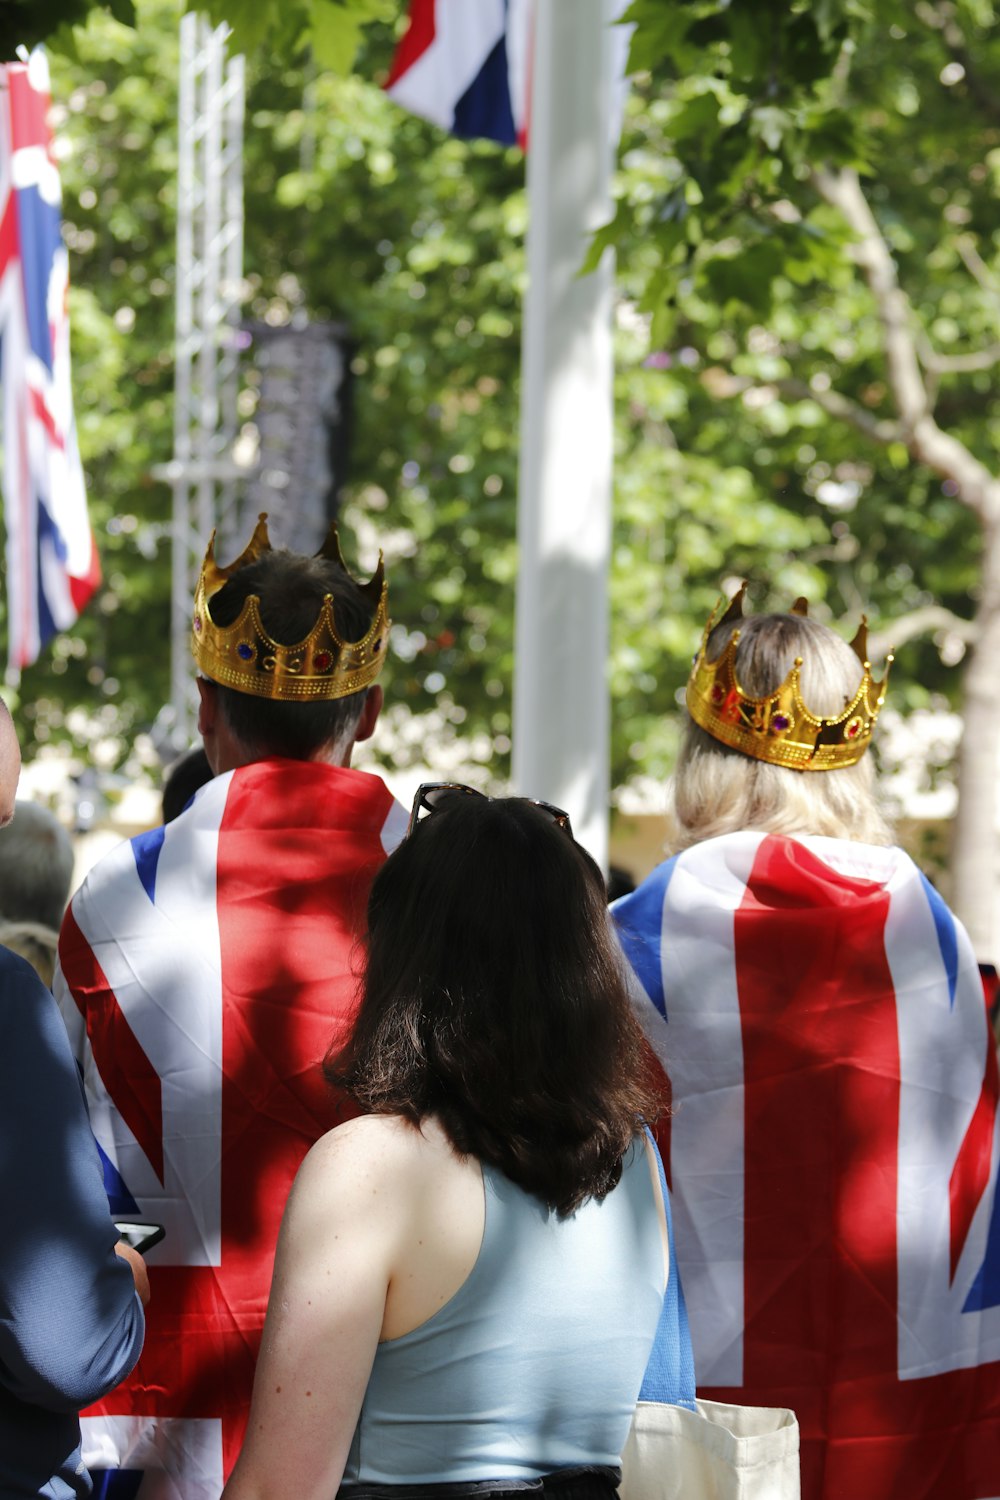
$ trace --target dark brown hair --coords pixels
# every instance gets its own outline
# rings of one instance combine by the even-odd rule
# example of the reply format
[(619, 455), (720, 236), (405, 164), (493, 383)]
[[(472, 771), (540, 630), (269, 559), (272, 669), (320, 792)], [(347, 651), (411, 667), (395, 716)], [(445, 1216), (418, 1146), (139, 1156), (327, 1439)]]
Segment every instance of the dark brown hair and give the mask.
[[(375, 606), (336, 562), (276, 548), (241, 570), (213, 597), (209, 608), (214, 623), (227, 627), (237, 619), (249, 594), (258, 596), (261, 622), (270, 636), (283, 645), (293, 645), (304, 639), (314, 627), (325, 595), (332, 594), (336, 629), (344, 641), (362, 640), (372, 622)], [(275, 756), (306, 760), (329, 745), (346, 748), (356, 729), (366, 695), (365, 691), (329, 701), (276, 702), (216, 684), (218, 699), (227, 724), (245, 750), (255, 758)]]
[(622, 1157), (644, 1120), (651, 1124), (665, 1102), (630, 1004), (622, 958), (611, 928), (601, 873), (588, 854), (531, 803), (518, 799), (488, 799), (458, 794), (445, 800), (389, 858), (374, 881), (368, 908), (368, 954), (357, 1015), (348, 1042), (326, 1062), (327, 1077), (366, 1111), (400, 1114), (415, 1124), (431, 1113), (438, 1118), (457, 1151), (485, 1160), (563, 1215), (591, 1197), (601, 1198), (619, 1181)]

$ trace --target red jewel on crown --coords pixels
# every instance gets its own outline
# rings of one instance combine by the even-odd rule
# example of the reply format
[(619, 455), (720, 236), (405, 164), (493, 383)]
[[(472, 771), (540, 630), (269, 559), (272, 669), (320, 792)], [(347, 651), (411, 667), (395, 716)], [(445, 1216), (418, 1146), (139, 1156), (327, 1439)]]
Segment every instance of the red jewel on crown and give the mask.
[(319, 651), (313, 658), (313, 665), (316, 671), (321, 672), (327, 671), (331, 664), (332, 660), (332, 656), (330, 652), (326, 651)]
[(861, 722), (858, 718), (851, 720), (846, 727), (845, 734), (846, 738), (851, 739), (856, 738), (861, 729)]
[(720, 683), (715, 683), (711, 690), (711, 698), (714, 703), (718, 704), (722, 703), (726, 695), (725, 690)]

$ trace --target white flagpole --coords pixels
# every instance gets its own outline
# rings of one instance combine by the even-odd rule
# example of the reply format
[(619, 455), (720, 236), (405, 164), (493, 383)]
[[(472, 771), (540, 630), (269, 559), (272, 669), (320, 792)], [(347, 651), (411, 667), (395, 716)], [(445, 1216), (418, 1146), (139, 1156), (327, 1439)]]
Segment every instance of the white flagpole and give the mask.
[(519, 541), (513, 729), (513, 779), (516, 792), (552, 801), (569, 811), (576, 835), (604, 868), (607, 861), (609, 777), (608, 636), (607, 574), (609, 565), (612, 452), (612, 267), (609, 255), (592, 276), (577, 276), (592, 231), (609, 217), (615, 82), (611, 28), (615, 0), (537, 0), (528, 161), (528, 288), (524, 320), (520, 438)]

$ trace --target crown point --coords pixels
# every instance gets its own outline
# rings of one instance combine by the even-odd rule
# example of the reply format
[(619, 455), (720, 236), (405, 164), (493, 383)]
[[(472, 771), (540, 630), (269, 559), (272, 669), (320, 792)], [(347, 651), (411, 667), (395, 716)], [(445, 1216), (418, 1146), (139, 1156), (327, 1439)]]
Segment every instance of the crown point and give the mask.
[[(716, 623), (720, 626), (743, 618), (744, 614), (743, 605), (748, 586), (748, 580), (743, 580), (735, 593), (728, 602), (725, 609)], [(710, 629), (716, 626), (710, 622)]]

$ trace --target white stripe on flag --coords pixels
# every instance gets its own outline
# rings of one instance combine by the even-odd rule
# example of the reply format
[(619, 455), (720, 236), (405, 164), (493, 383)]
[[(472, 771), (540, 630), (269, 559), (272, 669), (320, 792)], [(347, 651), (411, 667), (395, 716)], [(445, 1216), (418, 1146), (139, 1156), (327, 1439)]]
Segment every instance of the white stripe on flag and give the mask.
[(435, 8), (435, 33), (433, 41), (405, 73), (387, 92), (403, 107), (447, 129), (453, 125), (455, 107), (478, 75), (494, 48), (505, 34), (506, 18), (503, 0), (479, 0), (472, 6), (468, 0), (437, 0)]
[[(163, 1185), (117, 1109), (111, 1107), (103, 1082), (87, 1077), (94, 1131), (143, 1213), (166, 1227), (164, 1242), (151, 1255), (157, 1264), (219, 1265), (221, 1260), (222, 1002), (220, 941), (215, 897), (218, 836), (232, 773), (208, 783), (191, 815), (167, 826), (157, 868), (156, 901), (152, 903), (140, 880), (130, 842), (123, 845), (102, 861), (99, 901), (86, 883), (73, 901), (73, 914), (118, 1000), (120, 1008), (161, 1081), (165, 1179)], [(156, 1000), (167, 991), (172, 998), (169, 1013)], [(163, 969), (171, 970), (170, 985), (163, 986)]]
[[(714, 840), (686, 851), (678, 859), (671, 878), (661, 934), (664, 993), (668, 995), (668, 1061), (677, 1096), (684, 1101), (671, 1120), (671, 1153), (674, 1213), (678, 1246), (688, 1246), (687, 1259), (679, 1254), (681, 1277), (692, 1313), (691, 1325), (698, 1384), (737, 1387), (743, 1379), (744, 1270), (743, 1213), (732, 1209), (744, 1202), (744, 1093), (742, 1031), (734, 952), (734, 914), (742, 902), (762, 834), (740, 834), (727, 839), (725, 861), (720, 860)], [(733, 1164), (720, 1172), (718, 1162)]]
[[(980, 1097), (988, 1047), (992, 1045), (978, 968), (966, 933), (957, 927), (959, 973), (953, 1003), (943, 961), (932, 966), (927, 957), (939, 950), (934, 920), (917, 870), (907, 863), (889, 885), (892, 898), (886, 930), (886, 952), (896, 991), (901, 1074), (897, 1209), (898, 1308), (899, 1316), (898, 1358), (900, 1379), (924, 1377), (1000, 1359), (1000, 1308), (962, 1312), (971, 1287), (984, 1261), (993, 1195), (987, 1190), (974, 1215), (966, 1243), (951, 1281), (950, 1177)], [(1000, 1148), (1000, 1115), (992, 1133), (993, 1182)]]
[[(129, 1470), (145, 1472), (135, 1500), (218, 1500), (223, 1484), (222, 1419), (175, 1418), (103, 1415), (82, 1418), (83, 1460), (88, 1470)], [(183, 1490), (173, 1476), (183, 1476)]]

